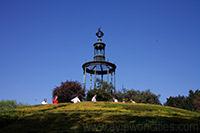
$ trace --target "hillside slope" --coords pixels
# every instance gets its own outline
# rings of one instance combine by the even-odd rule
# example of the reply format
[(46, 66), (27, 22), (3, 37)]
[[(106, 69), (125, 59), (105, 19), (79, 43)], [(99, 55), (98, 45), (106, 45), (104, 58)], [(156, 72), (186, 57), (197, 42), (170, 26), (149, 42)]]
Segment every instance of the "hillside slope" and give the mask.
[(75, 132), (101, 131), (112, 132), (117, 132), (140, 131), (184, 131), (186, 132), (191, 131), (195, 131), (197, 132), (200, 128), (200, 113), (188, 111), (181, 109), (156, 105), (144, 104), (120, 103), (99, 102), (95, 103), (89, 102), (84, 102), (76, 104), (69, 103), (54, 105), (43, 105), (29, 106), (19, 107), (14, 110), (0, 111), (0, 132), (52, 132), (68, 132), (66, 131)]

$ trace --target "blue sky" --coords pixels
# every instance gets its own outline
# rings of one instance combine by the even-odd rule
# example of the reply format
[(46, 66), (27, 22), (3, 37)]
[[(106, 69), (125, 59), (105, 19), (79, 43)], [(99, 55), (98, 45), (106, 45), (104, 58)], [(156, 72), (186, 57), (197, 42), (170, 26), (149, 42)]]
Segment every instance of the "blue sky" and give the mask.
[(149, 89), (153, 92), (161, 95), (161, 101), (165, 102), (167, 97), (172, 96), (188, 94), (189, 89), (199, 89), (200, 85), (200, 51), (200, 16), (200, 0), (99, 0), (17, 0), (1, 0), (0, 5), (0, 99), (14, 99), (19, 102), (31, 104), (39, 104), (43, 98), (47, 98), (50, 103), (53, 88), (66, 80), (76, 80), (82, 82), (83, 77), (81, 65), (86, 61), (92, 60), (93, 54), (93, 44), (96, 40), (95, 33), (100, 25), (105, 34), (103, 40), (106, 44), (106, 55), (109, 61), (116, 63), (117, 67), (117, 88), (121, 89), (122, 87), (143, 90)]

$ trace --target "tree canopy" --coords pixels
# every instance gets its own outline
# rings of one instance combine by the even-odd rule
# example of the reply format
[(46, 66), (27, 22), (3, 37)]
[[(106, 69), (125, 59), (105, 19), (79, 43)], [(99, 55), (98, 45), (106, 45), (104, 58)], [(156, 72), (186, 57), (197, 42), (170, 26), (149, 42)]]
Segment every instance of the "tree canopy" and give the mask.
[(111, 101), (114, 95), (114, 89), (113, 85), (104, 81), (102, 81), (99, 79), (97, 79), (97, 86), (93, 89), (89, 90), (87, 94), (87, 98), (85, 98), (89, 101), (91, 101), (92, 97), (95, 95), (97, 95), (96, 99), (98, 100), (96, 101)]
[(96, 99), (98, 100), (96, 101), (112, 101), (114, 97), (115, 98), (116, 98), (120, 101), (124, 101), (128, 102), (132, 100), (139, 103), (145, 103), (156, 104), (160, 104), (160, 103), (159, 99), (160, 95), (157, 95), (153, 93), (149, 90), (142, 91), (131, 89), (124, 89), (120, 91), (114, 91), (114, 87), (109, 83), (104, 81), (98, 80), (97, 81), (97, 87), (88, 91), (87, 96), (87, 100), (90, 101), (94, 95), (97, 95)]
[(53, 94), (52, 93), (53, 97), (58, 96), (58, 102), (61, 103), (67, 102), (71, 102), (71, 98), (72, 99), (77, 96), (79, 96), (77, 97), (81, 100), (83, 100), (85, 96), (85, 91), (82, 87), (80, 83), (76, 81), (68, 81), (64, 82), (61, 82), (61, 85), (56, 87), (55, 89), (54, 87)]
[(168, 99), (167, 97), (167, 102), (164, 104), (167, 106), (169, 106), (181, 108), (195, 111), (200, 111), (200, 90), (198, 89), (195, 91), (191, 90), (189, 91), (189, 95), (187, 96), (180, 96), (182, 95), (174, 96), (170, 96)]

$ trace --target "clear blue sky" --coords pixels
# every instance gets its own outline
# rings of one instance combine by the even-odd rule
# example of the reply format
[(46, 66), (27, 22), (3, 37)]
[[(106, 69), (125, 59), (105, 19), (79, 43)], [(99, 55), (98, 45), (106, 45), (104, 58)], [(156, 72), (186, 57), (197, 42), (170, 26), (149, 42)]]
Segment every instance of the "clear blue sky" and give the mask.
[(188, 94), (189, 89), (200, 89), (200, 0), (0, 0), (0, 99), (14, 99), (19, 102), (31, 104), (38, 104), (43, 98), (47, 98), (50, 103), (52, 91), (54, 87), (59, 85), (61, 81), (70, 80), (76, 80), (82, 82), (82, 70), (81, 66), (84, 62), (92, 59), (93, 53), (93, 44), (96, 40), (95, 34), (98, 27), (101, 26), (105, 34), (103, 39), (106, 44), (106, 56), (113, 62), (117, 64), (117, 88), (121, 89), (122, 87), (143, 90), (149, 89), (153, 92), (161, 95), (161, 101), (165, 102), (167, 97), (172, 96)]

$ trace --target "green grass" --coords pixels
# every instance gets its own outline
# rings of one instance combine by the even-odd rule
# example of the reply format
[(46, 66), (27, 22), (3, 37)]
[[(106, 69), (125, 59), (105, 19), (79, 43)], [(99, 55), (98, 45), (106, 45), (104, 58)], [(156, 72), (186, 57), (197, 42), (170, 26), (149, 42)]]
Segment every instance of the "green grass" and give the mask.
[(90, 102), (83, 102), (76, 104), (69, 103), (54, 105), (45, 105), (25, 106), (21, 106), (14, 109), (2, 111), (0, 113), (0, 132), (65, 132), (86, 132), (90, 131), (101, 132), (103, 131), (110, 132), (149, 131), (189, 131), (198, 131), (200, 128), (200, 113), (196, 112), (193, 112), (181, 109), (163, 106), (158, 105), (146, 104), (119, 103), (101, 102), (94, 103)]

